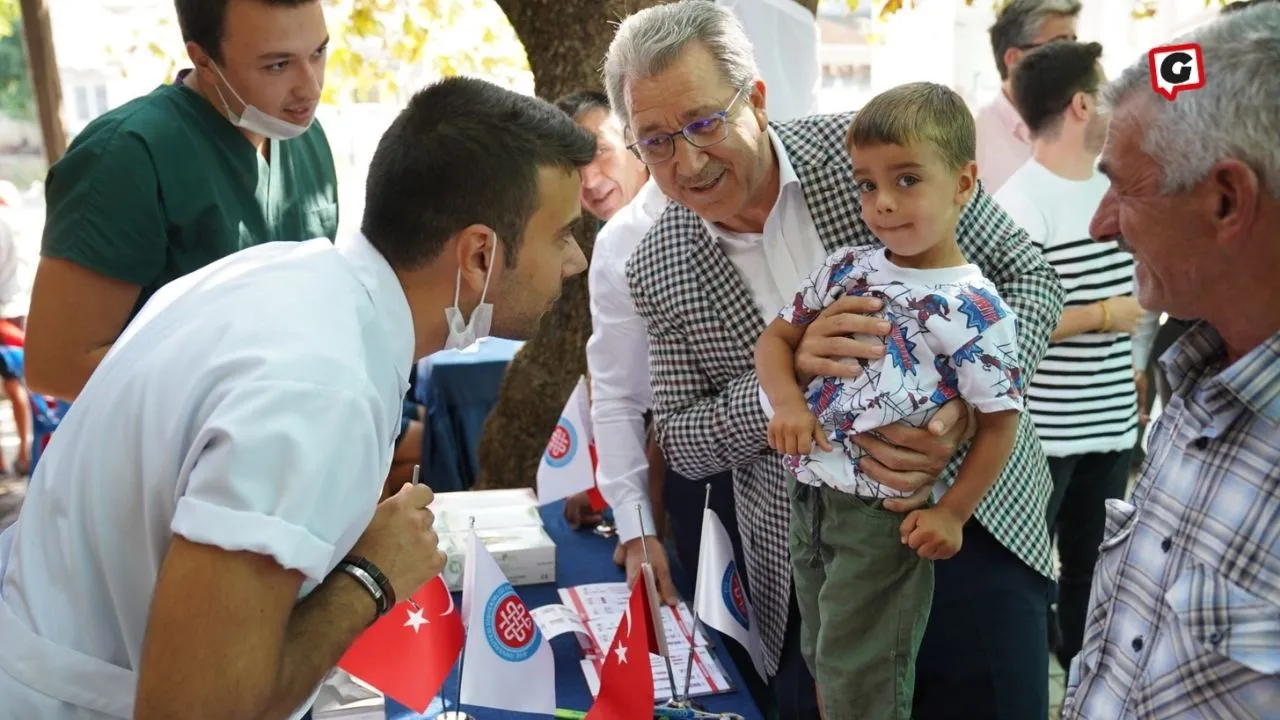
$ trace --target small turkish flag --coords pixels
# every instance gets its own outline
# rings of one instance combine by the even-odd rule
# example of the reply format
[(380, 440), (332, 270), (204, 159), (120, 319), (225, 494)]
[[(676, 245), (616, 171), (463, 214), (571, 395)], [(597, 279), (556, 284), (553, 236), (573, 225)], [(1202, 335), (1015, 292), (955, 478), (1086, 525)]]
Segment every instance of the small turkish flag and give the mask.
[(400, 602), (359, 636), (339, 662), (338, 667), (375, 688), (388, 697), (421, 714), (426, 711), (450, 672), (463, 647), (465, 632), (451, 595), (441, 578), (436, 577), (412, 595), (417, 610), (407, 600)]
[(645, 583), (639, 581), (633, 585), (627, 610), (615, 634), (609, 651), (601, 668), (599, 690), (585, 720), (652, 720), (654, 711), (655, 695), (650, 658), (650, 609)]

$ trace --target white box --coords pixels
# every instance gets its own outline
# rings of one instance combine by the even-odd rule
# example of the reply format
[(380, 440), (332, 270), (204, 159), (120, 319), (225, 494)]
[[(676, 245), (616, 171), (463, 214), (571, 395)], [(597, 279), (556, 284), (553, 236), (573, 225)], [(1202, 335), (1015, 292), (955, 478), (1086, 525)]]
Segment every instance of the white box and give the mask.
[[(554, 582), (556, 566), (555, 544), (541, 525), (480, 530), (477, 525), (477, 534), (511, 584), (515, 586)], [(442, 576), (450, 591), (460, 591), (462, 587), (468, 541), (468, 532), (440, 533), (440, 547), (449, 557)]]

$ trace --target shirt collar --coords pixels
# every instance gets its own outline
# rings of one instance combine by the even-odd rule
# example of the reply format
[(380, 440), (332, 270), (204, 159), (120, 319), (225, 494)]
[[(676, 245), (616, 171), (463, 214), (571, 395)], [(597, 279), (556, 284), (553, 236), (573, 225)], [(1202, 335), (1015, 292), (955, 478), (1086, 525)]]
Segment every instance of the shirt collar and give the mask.
[[(1233, 395), (1248, 409), (1274, 423), (1280, 423), (1280, 331), (1222, 370), (1213, 380)], [(1219, 333), (1209, 324), (1201, 321), (1188, 330), (1160, 360), (1172, 387), (1179, 387), (1190, 375), (1202, 376), (1212, 365), (1225, 359), (1225, 345)]]
[[(772, 126), (768, 126), (767, 131), (779, 168), (779, 191), (774, 207), (770, 212), (770, 217), (778, 211), (778, 207), (789, 192), (800, 192), (801, 188), (799, 179), (788, 155), (786, 148)], [(729, 231), (703, 219), (703, 224), (713, 240), (736, 245), (760, 242), (762, 238)]]
[(415, 335), (411, 310), (398, 276), (384, 257), (361, 233), (357, 232), (339, 238), (334, 244), (368, 294), (374, 306), (376, 321), (382, 325), (394, 354), (394, 359), (401, 382), (407, 386), (410, 370), (414, 361)]
[(996, 97), (994, 107), (998, 117), (1012, 135), (1022, 142), (1029, 145), (1030, 141), (1029, 131), (1019, 112), (1004, 92), (1000, 90)]

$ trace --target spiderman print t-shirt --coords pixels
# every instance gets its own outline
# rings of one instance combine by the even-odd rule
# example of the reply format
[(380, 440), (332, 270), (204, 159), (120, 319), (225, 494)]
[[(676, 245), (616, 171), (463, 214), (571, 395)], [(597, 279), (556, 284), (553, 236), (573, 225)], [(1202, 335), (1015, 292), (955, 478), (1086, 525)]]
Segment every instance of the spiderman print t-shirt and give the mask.
[(879, 498), (905, 495), (863, 476), (857, 467), (863, 451), (851, 441), (854, 435), (900, 421), (923, 427), (942, 404), (959, 395), (980, 413), (1023, 409), (1023, 379), (1017, 352), (1015, 316), (976, 265), (931, 269), (909, 269), (892, 264), (882, 246), (874, 245), (839, 249), (803, 282), (791, 305), (781, 309), (780, 318), (793, 325), (806, 326), (826, 307), (845, 294), (875, 296), (885, 301), (881, 315), (891, 323), (883, 359), (859, 362), (864, 372), (853, 378), (817, 377), (806, 390), (806, 400), (830, 439), (835, 452), (829, 454), (815, 448), (813, 456), (788, 456), (787, 465), (800, 482), (827, 485), (862, 497)]

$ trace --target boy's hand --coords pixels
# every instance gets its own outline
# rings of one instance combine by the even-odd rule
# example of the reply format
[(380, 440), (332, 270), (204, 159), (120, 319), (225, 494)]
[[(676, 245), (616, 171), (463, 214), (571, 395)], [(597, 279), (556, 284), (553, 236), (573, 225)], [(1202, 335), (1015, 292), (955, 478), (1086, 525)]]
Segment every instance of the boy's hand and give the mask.
[(954, 513), (944, 506), (936, 506), (931, 508), (913, 511), (907, 515), (900, 528), (902, 542), (918, 552), (921, 557), (932, 560), (943, 560), (953, 557), (961, 548), (964, 522)]
[(815, 442), (824, 450), (830, 452), (832, 448), (821, 426), (811, 411), (802, 402), (776, 409), (775, 413), (768, 426), (768, 440), (771, 447), (778, 452), (791, 455), (806, 455), (810, 453)]

